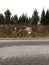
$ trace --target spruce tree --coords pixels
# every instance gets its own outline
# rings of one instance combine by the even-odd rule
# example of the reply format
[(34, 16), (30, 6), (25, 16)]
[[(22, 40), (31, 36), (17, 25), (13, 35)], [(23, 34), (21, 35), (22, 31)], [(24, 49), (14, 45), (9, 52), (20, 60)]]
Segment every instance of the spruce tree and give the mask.
[(32, 23), (33, 25), (37, 25), (39, 20), (39, 16), (37, 10), (35, 9), (32, 16)]
[(41, 15), (41, 23), (40, 21), (41, 25), (45, 25), (46, 24), (45, 17), (45, 10), (43, 8)]
[(0, 24), (4, 24), (4, 17), (2, 13), (0, 15)]
[(10, 10), (7, 10), (4, 12), (5, 16), (5, 24), (10, 24), (11, 21), (10, 20), (11, 13)]
[(46, 18), (45, 22), (46, 20), (46, 25), (49, 25), (49, 9), (48, 11), (47, 9), (46, 14), (45, 20)]

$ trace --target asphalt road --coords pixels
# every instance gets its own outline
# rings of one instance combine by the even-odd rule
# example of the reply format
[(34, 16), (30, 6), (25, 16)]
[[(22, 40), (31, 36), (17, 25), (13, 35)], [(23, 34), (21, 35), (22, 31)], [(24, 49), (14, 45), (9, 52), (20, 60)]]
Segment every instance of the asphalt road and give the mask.
[(41, 39), (43, 40), (0, 40), (0, 47), (3, 47), (14, 46), (16, 45), (17, 46), (30, 45), (49, 45), (49, 39), (43, 39), (45, 40)]
[[(8, 60), (7, 61), (5, 60), (4, 62), (3, 61), (1, 62), (1, 60), (0, 61), (1, 63), (5, 63), (3, 65), (6, 64), (8, 62), (9, 65), (11, 64), (12, 65), (12, 63), (14, 63), (15, 62), (16, 64), (19, 65), (19, 62), (21, 65), (25, 65), (26, 64), (26, 65), (29, 65), (30, 64), (30, 65), (49, 65), (49, 39), (44, 39), (44, 40), (43, 39), (42, 40), (0, 40), (0, 58), (5, 59), (8, 58)], [(12, 60), (9, 59), (9, 58), (12, 58)], [(15, 57), (16, 59), (14, 59)], [(17, 59), (17, 61), (16, 60)], [(13, 62), (11, 63), (11, 62)], [(11, 61), (11, 62), (10, 62)], [(18, 63), (18, 64), (17, 63)], [(23, 64), (22, 64), (23, 63)]]

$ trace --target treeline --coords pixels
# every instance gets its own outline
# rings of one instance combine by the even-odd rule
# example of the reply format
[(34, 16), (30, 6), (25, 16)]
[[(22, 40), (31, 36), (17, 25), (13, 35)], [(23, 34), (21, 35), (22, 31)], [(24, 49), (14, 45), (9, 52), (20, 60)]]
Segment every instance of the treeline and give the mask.
[(41, 18), (40, 16), (39, 18), (38, 11), (35, 9), (33, 13), (31, 18), (28, 18), (28, 16), (24, 14), (23, 13), (21, 17), (20, 15), (19, 19), (17, 15), (11, 16), (11, 14), (10, 10), (6, 10), (4, 13), (4, 16), (1, 12), (0, 17), (0, 24), (10, 24), (21, 25), (19, 24), (26, 25), (38, 25), (36, 24), (45, 25), (49, 25), (49, 10), (46, 11), (46, 13), (44, 9), (43, 9), (41, 14)]

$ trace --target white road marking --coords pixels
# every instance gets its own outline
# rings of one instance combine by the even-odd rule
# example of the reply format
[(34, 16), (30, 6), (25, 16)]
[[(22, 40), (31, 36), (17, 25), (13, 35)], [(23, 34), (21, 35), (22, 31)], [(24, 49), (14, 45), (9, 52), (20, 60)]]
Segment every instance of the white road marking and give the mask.
[(32, 41), (30, 42), (35, 41), (49, 41), (49, 39), (38, 39), (34, 40), (0, 40), (0, 42), (14, 42), (14, 41), (18, 42), (16, 41), (21, 42), (26, 42), (30, 41), (28, 42)]

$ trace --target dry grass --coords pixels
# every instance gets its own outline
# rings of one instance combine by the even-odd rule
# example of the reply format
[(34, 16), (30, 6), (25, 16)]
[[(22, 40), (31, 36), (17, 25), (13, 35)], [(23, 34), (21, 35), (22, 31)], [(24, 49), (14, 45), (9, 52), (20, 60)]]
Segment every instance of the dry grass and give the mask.
[[(14, 38), (21, 37), (19, 38), (24, 37), (49, 37), (49, 25), (44, 25), (46, 26), (42, 25), (35, 25), (37, 26), (33, 25), (32, 27), (32, 31), (31, 35), (26, 34), (28, 33), (22, 33), (24, 32), (20, 33), (17, 34), (17, 31), (14, 35), (13, 33), (15, 30), (14, 29), (15, 25), (0, 25), (0, 37), (5, 38), (10, 38), (8, 37)], [(20, 27), (20, 26), (19, 25), (19, 27)]]

